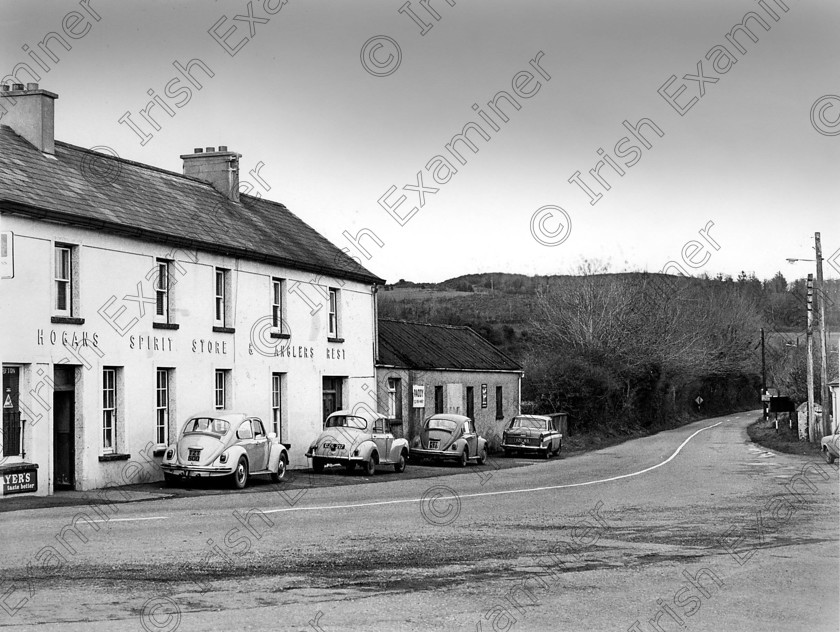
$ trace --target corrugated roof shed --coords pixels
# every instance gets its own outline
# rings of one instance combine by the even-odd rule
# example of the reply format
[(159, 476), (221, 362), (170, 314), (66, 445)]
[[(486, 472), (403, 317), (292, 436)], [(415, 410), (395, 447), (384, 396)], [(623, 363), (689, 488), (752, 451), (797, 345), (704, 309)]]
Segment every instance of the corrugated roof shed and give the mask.
[(436, 325), (384, 319), (379, 319), (378, 324), (379, 357), (377, 364), (418, 370), (441, 369), (501, 371), (522, 371), (521, 366), (490, 343), (469, 327), (461, 326)]
[(0, 211), (62, 221), (114, 233), (238, 257), (269, 262), (297, 269), (370, 283), (385, 283), (292, 213), (282, 204), (242, 194), (239, 203), (230, 200), (203, 181), (56, 141), (55, 157), (43, 154), (7, 126), (0, 125)]

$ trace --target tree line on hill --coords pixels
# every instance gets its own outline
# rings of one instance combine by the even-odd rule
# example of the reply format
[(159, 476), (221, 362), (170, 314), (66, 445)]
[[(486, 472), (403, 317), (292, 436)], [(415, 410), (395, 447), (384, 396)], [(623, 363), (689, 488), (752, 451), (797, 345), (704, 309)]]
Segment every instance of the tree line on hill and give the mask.
[[(780, 272), (767, 282), (743, 273), (736, 278), (679, 277), (642, 273), (606, 273), (599, 264), (584, 263), (575, 275), (540, 277), (506, 274), (467, 275), (438, 284), (411, 284), (401, 281), (380, 294), (380, 316), (435, 323), (469, 325), (522, 364), (526, 375), (522, 388), (523, 407), (535, 412), (568, 411), (574, 429), (616, 432), (664, 427), (690, 415), (723, 413), (760, 406), (761, 366), (760, 330), (764, 327), (767, 383), (800, 402), (805, 399), (804, 329), (806, 316), (804, 279), (789, 283)], [(829, 330), (840, 326), (840, 281), (826, 282), (825, 292)], [(837, 377), (836, 337), (829, 354), (830, 376)], [(815, 344), (817, 368), (819, 345)]]

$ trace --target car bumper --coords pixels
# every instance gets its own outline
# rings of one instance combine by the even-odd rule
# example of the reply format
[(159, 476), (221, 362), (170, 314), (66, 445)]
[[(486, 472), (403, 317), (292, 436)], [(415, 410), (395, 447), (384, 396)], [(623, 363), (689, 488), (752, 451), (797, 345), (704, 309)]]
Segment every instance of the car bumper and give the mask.
[(233, 472), (233, 468), (223, 467), (216, 467), (186, 466), (170, 464), (161, 464), (164, 473), (185, 478), (200, 477), (218, 477), (231, 475)]
[(515, 443), (502, 443), (501, 447), (504, 450), (510, 451), (537, 452), (543, 452), (551, 448), (547, 445), (530, 445)]
[(341, 464), (349, 462), (361, 463), (365, 460), (358, 456), (336, 455), (326, 455), (308, 452), (305, 455), (306, 458), (316, 458), (326, 464), (335, 463)]
[(431, 450), (419, 448), (411, 448), (409, 453), (410, 458), (414, 459), (415, 458), (438, 459), (444, 460), (449, 459), (456, 459), (460, 458), (461, 452), (459, 451), (447, 450)]

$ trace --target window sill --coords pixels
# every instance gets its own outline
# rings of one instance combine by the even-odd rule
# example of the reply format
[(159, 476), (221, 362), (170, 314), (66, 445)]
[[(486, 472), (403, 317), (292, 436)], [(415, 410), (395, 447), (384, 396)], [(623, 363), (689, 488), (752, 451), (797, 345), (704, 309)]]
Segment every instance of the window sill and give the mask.
[(152, 325), (153, 329), (177, 330), (179, 329), (179, 324), (171, 323), (153, 322)]
[(270, 333), (270, 338), (275, 339), (290, 339), (291, 335), (286, 333)]
[(235, 328), (229, 327), (227, 327), (213, 326), (212, 331), (216, 333), (221, 333), (234, 334), (235, 332)]
[(101, 455), (97, 458), (101, 462), (119, 461), (126, 460), (130, 460), (130, 454), (120, 454), (115, 453), (111, 454), (107, 454)]
[(336, 343), (342, 343), (344, 342), (344, 338), (334, 337), (328, 337), (327, 341), (329, 342)]
[(51, 319), (51, 323), (56, 324), (61, 324), (82, 325), (86, 322), (84, 318), (69, 317), (59, 316), (52, 316)]

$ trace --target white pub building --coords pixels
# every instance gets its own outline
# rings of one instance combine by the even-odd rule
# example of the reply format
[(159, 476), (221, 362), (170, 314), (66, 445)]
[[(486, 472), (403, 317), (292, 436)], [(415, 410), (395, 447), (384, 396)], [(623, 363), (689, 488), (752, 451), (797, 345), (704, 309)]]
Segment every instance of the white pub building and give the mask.
[(305, 451), (330, 411), (375, 398), (376, 285), (384, 283), (279, 203), (239, 193), (239, 155), (223, 146), (183, 154), (183, 175), (54, 141), (54, 94), (28, 83), (0, 89), (0, 320), (3, 399), (1, 497), (19, 493), (47, 495), (61, 489), (83, 490), (137, 482), (126, 463), (153, 464), (191, 414), (214, 409), (238, 410), (259, 417), (290, 446), (291, 467), (306, 467)]

